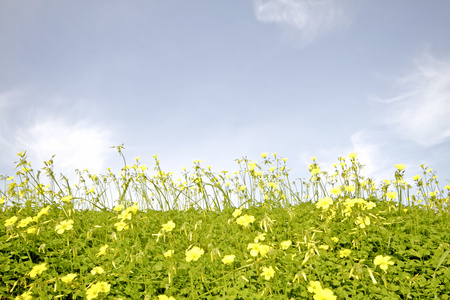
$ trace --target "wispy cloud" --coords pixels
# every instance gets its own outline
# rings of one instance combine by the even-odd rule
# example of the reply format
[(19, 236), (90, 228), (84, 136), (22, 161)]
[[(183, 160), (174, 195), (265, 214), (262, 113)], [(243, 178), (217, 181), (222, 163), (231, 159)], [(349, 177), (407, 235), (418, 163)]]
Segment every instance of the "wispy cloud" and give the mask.
[(415, 69), (408, 75), (402, 78), (397, 81), (398, 86), (404, 91), (397, 96), (389, 99), (379, 100), (386, 105), (387, 112), (384, 116), (384, 122), (392, 127), (395, 132), (401, 137), (425, 146), (434, 146), (450, 139), (450, 59), (444, 60), (435, 58), (430, 54), (425, 54), (415, 62)]
[(106, 153), (111, 145), (110, 139), (111, 133), (100, 125), (87, 121), (80, 121), (72, 123), (62, 118), (47, 117), (43, 119), (39, 119), (34, 122), (28, 127), (20, 129), (16, 133), (16, 144), (20, 146), (29, 153), (29, 158), (34, 162), (41, 163), (50, 159), (52, 155), (56, 154), (54, 161), (58, 171), (67, 174), (73, 174), (75, 169), (83, 169), (87, 168), (92, 172), (96, 173), (103, 172), (105, 167)]
[(255, 0), (255, 14), (257, 19), (262, 22), (270, 23), (274, 23), (290, 27), (300, 32), (302, 45), (305, 46), (315, 40), (320, 36), (344, 25), (349, 24), (349, 17), (346, 8), (347, 1), (343, 0)]

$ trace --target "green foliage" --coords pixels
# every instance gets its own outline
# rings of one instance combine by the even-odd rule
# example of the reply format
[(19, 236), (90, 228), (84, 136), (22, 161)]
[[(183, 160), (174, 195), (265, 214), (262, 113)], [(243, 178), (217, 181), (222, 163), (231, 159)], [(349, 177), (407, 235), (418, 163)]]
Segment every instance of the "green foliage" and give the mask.
[(199, 161), (195, 161), (193, 174), (184, 173), (184, 182), (161, 170), (156, 156), (155, 175), (149, 176), (138, 162), (132, 166), (126, 165), (120, 174), (94, 175), (80, 172), (78, 185), (70, 185), (65, 177), (55, 180), (50, 160), (43, 170), (51, 184), (45, 186), (39, 170), (36, 174), (21, 152), (16, 177), (4, 177), (5, 188), (1, 190), (0, 249), (1, 299), (171, 299), (311, 299), (315, 296), (322, 299), (447, 299), (450, 292), (450, 216), (448, 212), (448, 194), (439, 189), (435, 175), (426, 180), (429, 169), (424, 167), (423, 179), (415, 179), (418, 193), (411, 193), (412, 187), (403, 180), (403, 167), (396, 165), (395, 182), (384, 181), (377, 189), (373, 180), (360, 176), (362, 167), (351, 153), (349, 164), (341, 157), (333, 175), (322, 172), (314, 159), (310, 167), (311, 179), (290, 182), (285, 159), (262, 155), (267, 170), (245, 158), (238, 161), (241, 170), (230, 176), (226, 172), (214, 173), (208, 168), (201, 168)]

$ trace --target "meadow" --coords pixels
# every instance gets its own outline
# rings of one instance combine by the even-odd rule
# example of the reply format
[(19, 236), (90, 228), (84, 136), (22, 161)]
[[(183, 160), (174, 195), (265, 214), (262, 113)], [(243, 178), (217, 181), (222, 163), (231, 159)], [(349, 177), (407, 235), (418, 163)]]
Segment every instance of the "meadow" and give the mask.
[(157, 155), (152, 170), (140, 163), (139, 156), (128, 165), (121, 145), (116, 148), (124, 162), (124, 168), (119, 173), (92, 174), (87, 170), (76, 170), (77, 182), (71, 184), (66, 176), (54, 174), (52, 158), (42, 168), (34, 171), (24, 152), (19, 153), (14, 176), (1, 176), (0, 199), (0, 299), (30, 300), (35, 299), (303, 299), (327, 300), (340, 299), (448, 299), (450, 294), (450, 183), (440, 188), (436, 172), (422, 164), (423, 173), (405, 179), (405, 165), (397, 164), (392, 178), (379, 181), (362, 176), (363, 165), (359, 162), (355, 153), (339, 158), (332, 173), (323, 171), (314, 156), (308, 167), (309, 179), (290, 179), (287, 159), (263, 152), (257, 162), (244, 158), (236, 160), (239, 170), (234, 172), (215, 172), (196, 160), (190, 169), (184, 168), (181, 177), (162, 170)]

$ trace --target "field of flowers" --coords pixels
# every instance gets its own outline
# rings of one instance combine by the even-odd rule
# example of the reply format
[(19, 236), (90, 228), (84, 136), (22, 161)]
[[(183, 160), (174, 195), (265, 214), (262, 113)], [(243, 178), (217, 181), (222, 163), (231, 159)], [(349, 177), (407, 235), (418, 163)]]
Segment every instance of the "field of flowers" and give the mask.
[(53, 160), (47, 161), (41, 170), (33, 170), (24, 152), (20, 153), (14, 176), (1, 176), (0, 199), (0, 299), (28, 300), (33, 299), (307, 299), (323, 300), (344, 299), (448, 299), (450, 294), (450, 184), (440, 189), (436, 173), (422, 165), (423, 174), (416, 175), (407, 182), (404, 165), (395, 165), (396, 170), (391, 179), (377, 182), (361, 175), (362, 166), (355, 153), (338, 159), (333, 174), (322, 171), (314, 156), (309, 167), (310, 179), (290, 180), (286, 159), (263, 152), (259, 162), (244, 158), (237, 160), (239, 172), (216, 172), (194, 160), (192, 170), (184, 169), (180, 178), (162, 170), (157, 155), (152, 172), (135, 157), (132, 165), (127, 164), (122, 146), (117, 146), (118, 152), (124, 160), (124, 168), (117, 174), (97, 175), (77, 170), (78, 182), (71, 184), (65, 176), (53, 174)]

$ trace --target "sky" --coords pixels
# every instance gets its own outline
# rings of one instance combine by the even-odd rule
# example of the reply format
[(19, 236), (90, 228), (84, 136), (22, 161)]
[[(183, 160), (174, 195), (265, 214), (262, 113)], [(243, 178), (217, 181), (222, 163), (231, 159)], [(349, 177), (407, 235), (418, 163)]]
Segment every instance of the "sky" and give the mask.
[(105, 175), (107, 167), (119, 170), (124, 164), (113, 146), (124, 144), (124, 153), (129, 163), (137, 156), (151, 168), (156, 154), (164, 171), (181, 172), (182, 167), (192, 167), (192, 160), (203, 160), (202, 164), (218, 172), (240, 170), (235, 160), (244, 157), (261, 162), (260, 153), (267, 152), (286, 158), (293, 177), (309, 178), (307, 166), (314, 155), (325, 171), (341, 157), (355, 151), (365, 168), (363, 174), (378, 180), (394, 178), (395, 164), (405, 164), (407, 181), (419, 172), (421, 163), (434, 169), (443, 187), (450, 177), (450, 0), (353, 1), (339, 0), (177, 0), (167, 1), (145, 0), (109, 1), (0, 0), (0, 175), (12, 175), (17, 153), (25, 150), (34, 168), (39, 168), (54, 155), (55, 170), (69, 176), (78, 168)]

